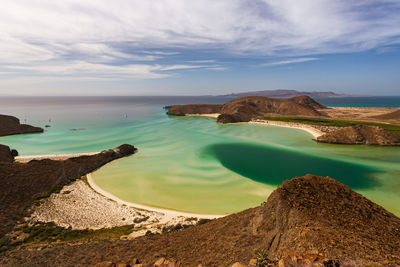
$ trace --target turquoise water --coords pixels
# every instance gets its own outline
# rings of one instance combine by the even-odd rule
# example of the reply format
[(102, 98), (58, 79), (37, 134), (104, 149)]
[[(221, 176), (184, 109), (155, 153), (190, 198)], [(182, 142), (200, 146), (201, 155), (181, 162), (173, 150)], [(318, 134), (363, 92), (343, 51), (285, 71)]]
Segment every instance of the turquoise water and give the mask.
[[(198, 213), (226, 214), (259, 205), (283, 180), (309, 173), (333, 177), (400, 216), (400, 148), (392, 148), (320, 144), (312, 141), (312, 136), (301, 130), (259, 125), (221, 125), (216, 123), (214, 119), (199, 117), (179, 117), (167, 116), (161, 107), (168, 104), (226, 102), (218, 98), (173, 98), (169, 97), (149, 98), (139, 98), (21, 99), (4, 101), (1, 106), (0, 113), (16, 115), (28, 123), (40, 126), (51, 125), (45, 133), (10, 136), (0, 138), (0, 142), (15, 148), (23, 155), (36, 154), (69, 153), (96, 151), (114, 147), (124, 143), (134, 144), (140, 150), (133, 156), (110, 163), (94, 173), (95, 182), (101, 187), (124, 200), (152, 206)], [(70, 129), (82, 129), (77, 132)]]

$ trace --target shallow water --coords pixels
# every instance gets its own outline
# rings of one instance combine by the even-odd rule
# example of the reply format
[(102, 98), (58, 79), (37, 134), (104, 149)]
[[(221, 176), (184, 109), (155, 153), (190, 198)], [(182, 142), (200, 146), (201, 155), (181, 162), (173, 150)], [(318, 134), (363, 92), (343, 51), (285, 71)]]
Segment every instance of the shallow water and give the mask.
[[(117, 98), (44, 98), (2, 100), (0, 113), (15, 115), (28, 123), (40, 126), (51, 125), (45, 133), (10, 136), (0, 138), (0, 142), (15, 148), (23, 155), (34, 154), (69, 153), (97, 151), (117, 146), (123, 143), (130, 143), (138, 147), (139, 151), (136, 155), (113, 162), (95, 172), (93, 176), (95, 181), (99, 186), (124, 200), (152, 206), (197, 213), (226, 214), (259, 205), (283, 180), (309, 173), (333, 177), (400, 216), (400, 149), (362, 146), (346, 146), (314, 143), (311, 135), (301, 130), (261, 125), (221, 125), (216, 123), (214, 119), (199, 117), (180, 117), (166, 116), (163, 105), (185, 103), (224, 103), (226, 99), (211, 97), (196, 98), (184, 97)], [(81, 129), (74, 132), (70, 129)]]

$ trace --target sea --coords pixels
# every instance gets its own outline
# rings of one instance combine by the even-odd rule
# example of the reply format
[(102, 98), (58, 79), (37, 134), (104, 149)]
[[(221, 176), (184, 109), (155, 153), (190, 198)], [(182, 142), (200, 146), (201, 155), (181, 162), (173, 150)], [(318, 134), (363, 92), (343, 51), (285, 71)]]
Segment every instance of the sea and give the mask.
[[(301, 130), (272, 126), (239, 124), (227, 125), (217, 124), (214, 118), (167, 116), (164, 107), (173, 104), (224, 103), (233, 98), (209, 96), (116, 96), (112, 97), (0, 97), (0, 113), (16, 116), (24, 123), (44, 127), (45, 133), (16, 135), (0, 138), (0, 142), (18, 150), (21, 155), (38, 155), (91, 152), (113, 148), (125, 143), (131, 144), (138, 148), (138, 154), (109, 163), (93, 173), (94, 182), (103, 189), (126, 201), (149, 206), (201, 214), (229, 214), (260, 205), (285, 180), (310, 173), (334, 178), (400, 217), (400, 148), (392, 147), (353, 146), (316, 143), (310, 134)], [(318, 102), (331, 107), (400, 107), (400, 97), (354, 97), (350, 98), (316, 98)]]

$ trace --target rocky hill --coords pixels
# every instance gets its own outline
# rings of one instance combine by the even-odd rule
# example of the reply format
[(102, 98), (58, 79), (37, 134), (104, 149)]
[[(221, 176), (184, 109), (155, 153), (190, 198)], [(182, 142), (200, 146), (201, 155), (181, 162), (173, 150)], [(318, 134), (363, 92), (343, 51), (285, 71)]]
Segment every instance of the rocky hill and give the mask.
[(278, 99), (259, 96), (249, 96), (233, 100), (223, 105), (182, 105), (170, 106), (167, 114), (174, 115), (199, 114), (221, 113), (217, 120), (218, 122), (225, 123), (246, 122), (252, 119), (267, 116), (317, 116), (325, 116), (327, 115), (317, 110), (325, 108), (323, 105), (321, 105), (308, 96), (295, 97), (290, 99)]
[(364, 144), (369, 145), (392, 146), (400, 146), (400, 135), (383, 129), (380, 127), (374, 126), (360, 125), (343, 128), (332, 132), (327, 133), (317, 138), (317, 141), (320, 142), (336, 144)]
[(43, 132), (43, 128), (35, 127), (30, 125), (24, 124), (20, 124), (20, 122), (18, 118), (12, 116), (4, 115), (0, 115), (0, 136), (28, 133), (38, 133)]
[[(161, 258), (174, 258), (180, 261), (181, 265), (168, 265), (168, 266), (230, 266), (235, 262), (247, 263), (258, 254), (266, 262), (270, 262), (272, 266), (276, 266), (282, 252), (286, 247), (298, 254), (311, 253), (322, 258), (327, 256), (332, 260), (315, 266), (396, 266), (400, 264), (400, 219), (373, 202), (333, 179), (309, 175), (286, 181), (271, 194), (266, 202), (258, 207), (208, 222), (204, 224), (164, 234), (143, 236), (132, 240), (102, 241), (72, 246), (65, 245), (39, 250), (17, 250), (7, 251), (0, 259), (1, 266), (87, 266), (103, 261), (125, 263), (140, 260), (143, 266), (167, 266), (153, 264)], [(278, 266), (312, 266), (299, 264)]]

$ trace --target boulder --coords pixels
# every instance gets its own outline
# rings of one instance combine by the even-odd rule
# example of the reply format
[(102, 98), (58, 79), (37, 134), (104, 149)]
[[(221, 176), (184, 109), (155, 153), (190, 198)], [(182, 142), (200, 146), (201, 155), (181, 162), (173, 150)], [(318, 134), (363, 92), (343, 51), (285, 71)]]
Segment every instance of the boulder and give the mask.
[[(14, 161), (14, 156), (12, 155), (16, 153), (15, 152), (13, 153), (8, 146), (2, 145), (0, 143), (0, 162), (4, 162), (11, 163)], [(15, 149), (14, 151), (16, 151)]]
[(154, 264), (154, 267), (181, 267), (183, 266), (182, 263), (174, 259), (159, 258)]

